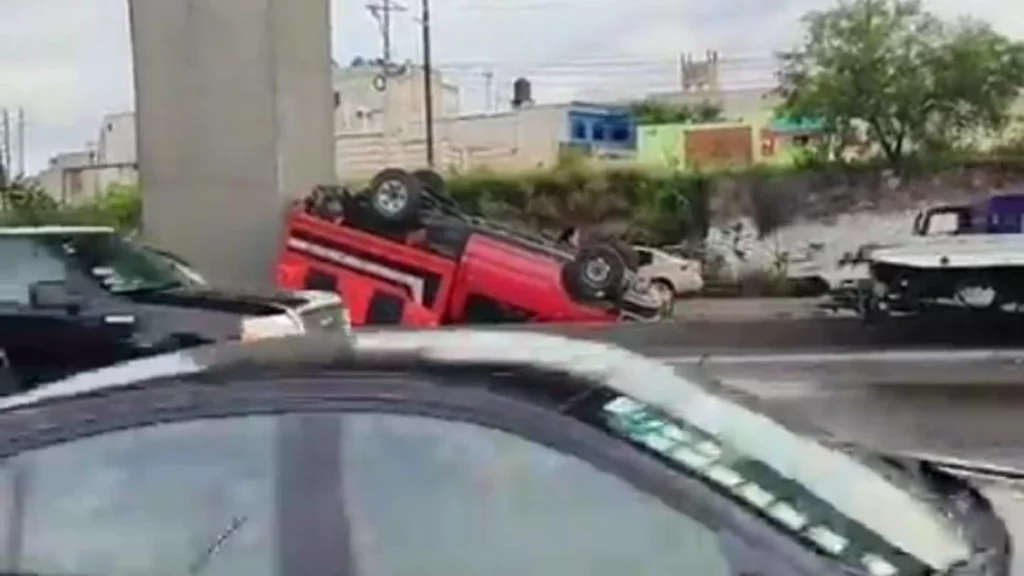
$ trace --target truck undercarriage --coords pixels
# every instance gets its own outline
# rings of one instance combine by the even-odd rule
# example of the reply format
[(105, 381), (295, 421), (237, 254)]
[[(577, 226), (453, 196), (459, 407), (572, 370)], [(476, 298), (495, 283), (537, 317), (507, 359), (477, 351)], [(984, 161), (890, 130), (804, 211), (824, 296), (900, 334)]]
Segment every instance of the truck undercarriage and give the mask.
[(1024, 268), (1016, 266), (968, 267), (948, 268), (924, 268), (875, 261), (871, 265), (871, 279), (862, 286), (860, 296), (861, 311), (865, 318), (893, 315), (919, 314), (933, 308), (965, 308), (989, 312), (1018, 312), (1024, 301)]

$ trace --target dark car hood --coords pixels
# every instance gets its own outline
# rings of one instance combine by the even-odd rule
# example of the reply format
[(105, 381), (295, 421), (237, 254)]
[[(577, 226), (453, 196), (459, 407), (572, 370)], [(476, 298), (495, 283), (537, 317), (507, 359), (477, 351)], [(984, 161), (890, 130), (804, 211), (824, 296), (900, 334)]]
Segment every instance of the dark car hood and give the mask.
[(204, 286), (182, 288), (162, 291), (144, 292), (126, 295), (132, 300), (140, 303), (178, 307), (199, 308), (243, 315), (259, 316), (281, 313), (288, 309), (297, 308), (309, 302), (301, 293), (290, 293), (272, 290), (264, 291), (251, 291), (229, 290)]

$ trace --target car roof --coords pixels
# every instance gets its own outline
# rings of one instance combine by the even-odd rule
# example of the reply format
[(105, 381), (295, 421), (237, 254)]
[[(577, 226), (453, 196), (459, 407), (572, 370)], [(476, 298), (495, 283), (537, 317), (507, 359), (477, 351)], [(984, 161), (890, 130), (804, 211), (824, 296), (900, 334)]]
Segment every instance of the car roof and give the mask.
[[(734, 401), (670, 365), (606, 343), (533, 332), (467, 329), (452, 329), (343, 335), (282, 337), (247, 343), (228, 343), (147, 358), (87, 373), (0, 401), (0, 412), (58, 399), (85, 395), (137, 384), (145, 380), (246, 366), (271, 370), (284, 367), (323, 369), (346, 362), (358, 368), (360, 359), (377, 367), (421, 366), (502, 369), (529, 369), (564, 376), (581, 386), (604, 387), (694, 425), (739, 451), (752, 453), (793, 481), (818, 487), (819, 494), (853, 518), (869, 518), (884, 534), (901, 536), (899, 543), (936, 567), (966, 556), (961, 540), (935, 528), (934, 510), (851, 456), (792, 431), (766, 415)], [(871, 494), (871, 498), (849, 498), (851, 487)], [(899, 509), (902, 514), (878, 517), (878, 509)]]
[(58, 226), (44, 226), (30, 227), (26, 226), (8, 227), (0, 227), (0, 235), (12, 235), (19, 236), (42, 235), (77, 234), (108, 234), (115, 233), (114, 229), (110, 227), (94, 226)]
[[(610, 344), (535, 332), (465, 329), (452, 329), (343, 335), (283, 337), (248, 343), (228, 343), (142, 359), (81, 375), (0, 401), (0, 412), (51, 400), (99, 392), (166, 376), (185, 375), (231, 367), (267, 368), (298, 367), (325, 369), (344, 362), (358, 369), (360, 360), (378, 367), (464, 368), (529, 369), (563, 376), (582, 387), (602, 387), (650, 406), (701, 429), (742, 453), (752, 454), (795, 482), (816, 486), (817, 493), (852, 518), (871, 518), (874, 529), (900, 537), (898, 543), (937, 567), (968, 555), (958, 537), (935, 528), (934, 509), (853, 457), (792, 431), (764, 414), (736, 402), (668, 364)], [(900, 509), (902, 514), (878, 517), (878, 509)], [(850, 498), (851, 488), (872, 495), (868, 498)]]

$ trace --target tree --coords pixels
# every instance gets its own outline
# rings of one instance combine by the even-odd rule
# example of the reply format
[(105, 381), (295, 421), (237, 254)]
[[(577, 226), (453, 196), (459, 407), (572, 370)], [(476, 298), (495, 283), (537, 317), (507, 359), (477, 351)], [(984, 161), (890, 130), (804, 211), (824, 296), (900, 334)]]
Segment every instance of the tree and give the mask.
[(889, 162), (898, 163), (913, 152), (968, 146), (988, 134), (997, 133), (1006, 127), (1009, 109), (1024, 85), (1024, 46), (993, 31), (988, 25), (966, 19), (950, 25), (924, 10), (918, 0), (843, 0), (829, 10), (811, 12), (804, 17), (805, 37), (799, 50), (780, 55), (779, 92), (783, 99), (777, 113), (791, 117), (823, 120), (826, 134), (841, 147), (854, 139), (863, 139), (877, 147)]
[(682, 104), (663, 102), (652, 100), (643, 100), (631, 104), (629, 108), (631, 114), (635, 117), (638, 124), (643, 125), (678, 123), (690, 123), (694, 124), (718, 122), (724, 121), (722, 107), (707, 101), (694, 104)]

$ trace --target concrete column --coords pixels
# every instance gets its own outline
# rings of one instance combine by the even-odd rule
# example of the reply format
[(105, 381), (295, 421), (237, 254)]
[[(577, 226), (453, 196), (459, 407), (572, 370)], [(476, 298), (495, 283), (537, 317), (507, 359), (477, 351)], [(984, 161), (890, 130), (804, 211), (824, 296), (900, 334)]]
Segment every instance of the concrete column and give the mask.
[(143, 221), (146, 238), (186, 258), (213, 281), (238, 286), (270, 283), (272, 260), (280, 242), (282, 214), (289, 201), (317, 184), (335, 181), (330, 44), (330, 12), (328, 0), (129, 0), (133, 47), (140, 174), (143, 197)]

